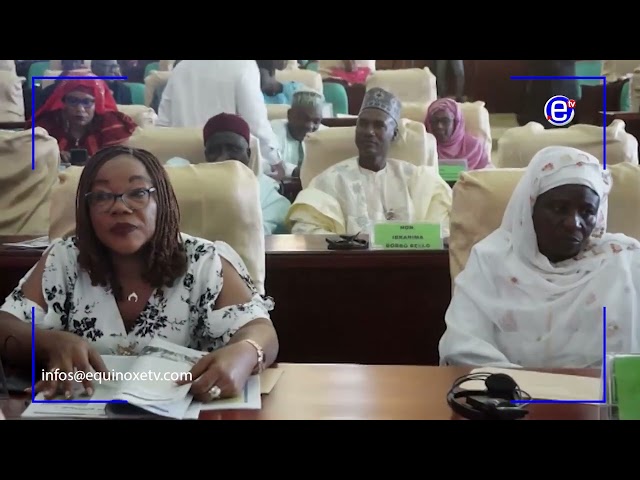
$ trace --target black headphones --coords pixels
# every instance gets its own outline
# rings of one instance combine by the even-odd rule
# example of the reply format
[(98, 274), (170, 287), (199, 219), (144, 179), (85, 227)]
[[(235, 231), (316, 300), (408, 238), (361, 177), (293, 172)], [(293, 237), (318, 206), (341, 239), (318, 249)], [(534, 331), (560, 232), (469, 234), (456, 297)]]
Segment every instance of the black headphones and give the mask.
[[(511, 376), (501, 373), (492, 374), (486, 373), (475, 373), (460, 377), (454, 383), (447, 395), (447, 402), (453, 411), (464, 418), (472, 420), (516, 420), (525, 417), (529, 412), (525, 408), (527, 403), (511, 403), (515, 400), (520, 401), (531, 400), (531, 395), (521, 390)], [(465, 383), (471, 381), (484, 381), (487, 390), (468, 390), (460, 387)]]

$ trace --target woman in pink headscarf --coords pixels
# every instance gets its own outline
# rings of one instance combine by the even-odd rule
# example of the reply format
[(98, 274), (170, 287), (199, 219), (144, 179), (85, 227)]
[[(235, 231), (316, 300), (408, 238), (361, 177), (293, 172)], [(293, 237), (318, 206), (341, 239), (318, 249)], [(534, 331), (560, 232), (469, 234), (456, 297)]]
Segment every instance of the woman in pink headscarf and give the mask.
[(484, 140), (468, 134), (465, 130), (465, 124), (459, 104), (451, 98), (443, 98), (435, 101), (429, 106), (425, 121), (426, 130), (435, 136), (437, 143), (438, 157), (443, 160), (452, 159), (467, 159), (469, 170), (476, 170), (491, 166), (489, 162)]

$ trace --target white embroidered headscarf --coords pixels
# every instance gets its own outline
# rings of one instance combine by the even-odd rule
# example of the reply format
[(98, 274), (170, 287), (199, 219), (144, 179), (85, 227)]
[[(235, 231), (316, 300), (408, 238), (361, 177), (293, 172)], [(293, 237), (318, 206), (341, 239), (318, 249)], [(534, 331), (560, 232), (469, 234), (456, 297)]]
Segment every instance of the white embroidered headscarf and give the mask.
[[(640, 351), (640, 339), (638, 328), (640, 321), (640, 242), (624, 235), (606, 232), (609, 193), (612, 186), (611, 174), (604, 169), (596, 158), (575, 148), (554, 146), (542, 149), (535, 155), (514, 191), (505, 211), (502, 223), (498, 229), (474, 246), (465, 268), (457, 278), (452, 301), (446, 316), (447, 330), (441, 341), (440, 350), (442, 362), (487, 365), (542, 367), (585, 367), (602, 362), (603, 307), (607, 306), (608, 346), (613, 351)], [(554, 264), (539, 252), (532, 216), (536, 198), (559, 185), (583, 184), (595, 191), (600, 199), (596, 225), (586, 245), (576, 257)]]

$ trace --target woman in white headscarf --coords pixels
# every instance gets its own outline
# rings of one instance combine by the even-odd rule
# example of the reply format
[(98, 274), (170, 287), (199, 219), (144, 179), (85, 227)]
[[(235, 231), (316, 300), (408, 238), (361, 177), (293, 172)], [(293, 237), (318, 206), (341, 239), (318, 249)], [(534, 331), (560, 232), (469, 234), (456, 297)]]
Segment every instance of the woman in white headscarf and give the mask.
[(466, 267), (456, 278), (454, 294), (446, 316), (446, 330), (440, 342), (440, 357), (442, 365), (494, 366), (512, 368), (584, 368), (601, 366), (603, 357), (604, 306), (606, 310), (607, 353), (627, 353), (640, 352), (640, 242), (624, 235), (606, 232), (608, 196), (612, 180), (595, 157), (571, 147), (546, 147), (536, 154), (513, 193), (499, 228), (473, 247)]

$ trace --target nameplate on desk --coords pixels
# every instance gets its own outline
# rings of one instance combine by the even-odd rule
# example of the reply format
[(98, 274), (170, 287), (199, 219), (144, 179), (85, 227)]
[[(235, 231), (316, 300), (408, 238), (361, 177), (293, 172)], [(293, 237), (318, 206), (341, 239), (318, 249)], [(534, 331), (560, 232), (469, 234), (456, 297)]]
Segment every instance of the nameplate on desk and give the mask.
[(440, 161), (439, 166), (439, 173), (441, 177), (444, 180), (448, 182), (455, 182), (458, 180), (460, 173), (467, 170), (467, 161), (462, 159), (463, 160), (452, 160)]
[(441, 250), (443, 247), (440, 224), (420, 223), (397, 223), (392, 222), (386, 223), (374, 224), (371, 246), (372, 249), (397, 250)]

